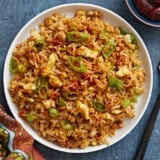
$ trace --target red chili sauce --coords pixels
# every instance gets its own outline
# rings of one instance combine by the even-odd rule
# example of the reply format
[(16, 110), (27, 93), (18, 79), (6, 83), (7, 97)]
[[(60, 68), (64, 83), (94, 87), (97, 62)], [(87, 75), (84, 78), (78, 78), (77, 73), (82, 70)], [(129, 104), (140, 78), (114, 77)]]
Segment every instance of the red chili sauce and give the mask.
[(156, 21), (160, 21), (160, 0), (133, 0), (134, 3), (137, 8), (142, 15), (152, 20)]

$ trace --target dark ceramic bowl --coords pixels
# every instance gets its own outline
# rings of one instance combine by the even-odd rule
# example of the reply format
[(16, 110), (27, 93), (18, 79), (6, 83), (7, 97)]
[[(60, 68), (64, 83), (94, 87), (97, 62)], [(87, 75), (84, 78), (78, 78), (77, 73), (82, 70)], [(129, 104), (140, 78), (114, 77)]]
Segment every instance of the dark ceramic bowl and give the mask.
[(141, 22), (149, 26), (154, 27), (160, 27), (160, 21), (154, 21), (149, 19), (145, 17), (138, 11), (133, 2), (133, 0), (125, 0), (126, 3), (130, 11), (133, 15), (133, 16), (139, 20)]

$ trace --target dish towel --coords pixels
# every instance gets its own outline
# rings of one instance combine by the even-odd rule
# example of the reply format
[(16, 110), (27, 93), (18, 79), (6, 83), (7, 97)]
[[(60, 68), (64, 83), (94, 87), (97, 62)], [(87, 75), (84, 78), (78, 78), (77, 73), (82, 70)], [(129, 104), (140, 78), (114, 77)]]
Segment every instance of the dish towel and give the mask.
[(43, 156), (35, 149), (33, 145), (34, 141), (33, 137), (26, 132), (20, 124), (5, 112), (5, 111), (1, 104), (0, 107), (0, 160), (45, 160)]

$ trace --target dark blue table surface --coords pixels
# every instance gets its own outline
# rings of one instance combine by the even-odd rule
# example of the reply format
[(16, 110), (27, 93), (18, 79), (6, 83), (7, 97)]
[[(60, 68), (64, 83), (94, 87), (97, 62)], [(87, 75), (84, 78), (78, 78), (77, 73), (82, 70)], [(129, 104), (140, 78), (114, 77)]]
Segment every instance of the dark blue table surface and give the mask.
[[(119, 142), (108, 148), (93, 153), (79, 154), (73, 154), (65, 153), (53, 150), (46, 147), (42, 145), (35, 141), (35, 146), (40, 150), (47, 160), (133, 160), (138, 146), (142, 137), (145, 126), (149, 117), (157, 96), (160, 89), (159, 75), (157, 69), (158, 62), (160, 61), (160, 28), (152, 28), (142, 24), (132, 16), (127, 7), (124, 0), (77, 0), (0, 0), (0, 71), (0, 101), (5, 107), (10, 114), (4, 95), (2, 84), (3, 74), (3, 64), (9, 47), (13, 39), (16, 35), (19, 30), (33, 17), (39, 13), (44, 10), (60, 4), (77, 2), (86, 3), (90, 3), (102, 6), (113, 11), (117, 13), (125, 19), (136, 29), (143, 39), (149, 51), (151, 58), (153, 67), (154, 77), (153, 89), (151, 99), (146, 112), (140, 122), (135, 128), (132, 132)], [(160, 115), (159, 115), (156, 122), (145, 156), (144, 160), (160, 160)]]

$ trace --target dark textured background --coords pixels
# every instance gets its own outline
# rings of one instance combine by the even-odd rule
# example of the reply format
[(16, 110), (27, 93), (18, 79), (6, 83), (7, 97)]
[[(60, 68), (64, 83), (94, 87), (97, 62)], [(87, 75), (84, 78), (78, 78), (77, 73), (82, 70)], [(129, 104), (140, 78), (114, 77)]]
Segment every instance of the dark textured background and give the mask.
[[(135, 19), (130, 13), (127, 8), (124, 0), (78, 0), (80, 1), (72, 0), (0, 0), (0, 71), (0, 101), (6, 108), (9, 112), (5, 99), (2, 85), (3, 71), (3, 65), (6, 54), (9, 47), (13, 39), (16, 35), (19, 30), (33, 17), (39, 13), (44, 10), (52, 7), (58, 5), (66, 3), (79, 2), (90, 3), (99, 5), (109, 9), (117, 13), (125, 19), (136, 29), (143, 39), (149, 51), (151, 58), (153, 67), (154, 75), (154, 81), (152, 95), (151, 99), (146, 112), (142, 119), (135, 129), (121, 141), (110, 147), (93, 153), (81, 154), (71, 154), (59, 152), (45, 147), (36, 142), (35, 145), (42, 153), (46, 158), (46, 160), (134, 160), (134, 156), (141, 138), (143, 131), (152, 109), (153, 105), (160, 90), (160, 86), (159, 77), (157, 69), (158, 62), (160, 61), (160, 29), (156, 28), (152, 28), (144, 25)], [(152, 135), (145, 157), (145, 160), (160, 160), (160, 114), (155, 125)]]

